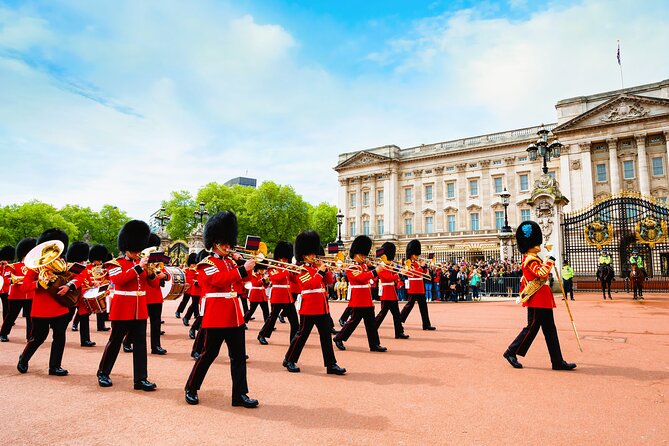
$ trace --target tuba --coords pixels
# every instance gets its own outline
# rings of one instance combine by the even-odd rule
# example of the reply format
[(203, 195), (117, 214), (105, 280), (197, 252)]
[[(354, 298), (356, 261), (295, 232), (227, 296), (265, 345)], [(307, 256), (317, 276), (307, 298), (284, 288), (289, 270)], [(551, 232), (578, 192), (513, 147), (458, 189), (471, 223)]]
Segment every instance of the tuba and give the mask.
[(64, 250), (64, 246), (62, 242), (58, 240), (51, 240), (39, 244), (28, 253), (25, 258), (24, 263), (27, 268), (38, 273), (38, 286), (45, 290), (57, 301), (62, 305), (69, 307), (74, 307), (81, 296), (80, 290), (69, 291), (63, 296), (58, 295), (59, 288), (67, 284), (76, 275), (69, 271), (67, 263), (61, 256)]

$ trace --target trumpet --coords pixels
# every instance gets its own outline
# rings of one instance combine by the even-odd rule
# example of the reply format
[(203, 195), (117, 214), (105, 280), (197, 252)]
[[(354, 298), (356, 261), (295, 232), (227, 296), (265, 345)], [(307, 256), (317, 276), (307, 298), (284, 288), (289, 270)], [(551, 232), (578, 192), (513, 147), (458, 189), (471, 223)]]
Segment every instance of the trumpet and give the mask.
[[(149, 276), (155, 275), (161, 271), (165, 266), (165, 264), (162, 260), (157, 262), (153, 262), (147, 263), (145, 270)], [(158, 247), (153, 246), (144, 249), (140, 253), (139, 257), (141, 259), (145, 257), (150, 257), (154, 253), (158, 253)]]

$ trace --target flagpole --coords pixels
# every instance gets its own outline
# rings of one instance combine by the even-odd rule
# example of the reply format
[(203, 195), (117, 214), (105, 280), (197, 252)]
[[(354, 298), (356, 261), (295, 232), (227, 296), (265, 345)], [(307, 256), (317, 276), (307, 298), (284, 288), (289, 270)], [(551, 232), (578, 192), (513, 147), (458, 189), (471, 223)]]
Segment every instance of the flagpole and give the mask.
[(618, 39), (618, 41), (617, 60), (619, 65), (621, 82), (621, 89), (624, 89), (623, 73), (622, 68), (620, 50), (620, 43)]

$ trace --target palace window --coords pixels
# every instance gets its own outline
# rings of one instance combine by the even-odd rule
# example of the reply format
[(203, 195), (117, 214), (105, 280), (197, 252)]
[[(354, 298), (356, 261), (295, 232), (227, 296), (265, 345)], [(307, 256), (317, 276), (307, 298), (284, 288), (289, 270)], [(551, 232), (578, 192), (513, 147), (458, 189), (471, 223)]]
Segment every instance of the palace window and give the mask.
[(527, 161), (527, 157), (526, 156), (524, 157), (519, 157), (518, 160), (519, 162), (523, 162)]
[(377, 206), (385, 204), (384, 203), (384, 190), (380, 189), (382, 190), (377, 190)]
[(493, 179), (494, 183), (494, 192), (498, 194), (503, 192), (503, 178), (501, 177), (496, 177)]
[(478, 196), (478, 180), (470, 180), (469, 183), (470, 192), (470, 196)]
[(362, 195), (363, 201), (363, 206), (369, 206), (369, 195), (370, 197), (369, 191), (364, 191)]
[(452, 166), (448, 166), (450, 167), (446, 167), (446, 171), (449, 171), (450, 172), (455, 170), (456, 169)]
[(530, 214), (530, 209), (521, 209), (521, 222), (527, 221), (531, 219)]
[(379, 235), (383, 235), (384, 233), (384, 220), (382, 219), (378, 219), (377, 222), (377, 234)]
[(429, 234), (434, 232), (433, 223), (433, 218), (432, 216), (429, 216), (425, 217), (425, 232)]
[(356, 207), (357, 195), (356, 193), (351, 193), (350, 196), (350, 206), (351, 208), (355, 208)]
[(351, 222), (350, 225), (350, 235), (352, 236), (356, 236), (356, 226), (355, 222)]
[(413, 199), (412, 188), (405, 188), (404, 191), (404, 201), (405, 203), (409, 203), (413, 202)]
[(405, 235), (409, 235), (413, 234), (413, 227), (412, 220), (411, 218), (407, 218), (404, 220), (405, 226)]
[(625, 180), (634, 179), (635, 177), (634, 161), (632, 160), (627, 160), (623, 161), (623, 177)]
[(363, 220), (363, 235), (369, 236), (370, 234), (370, 224), (369, 220), (365, 220), (364, 222)]
[(428, 201), (432, 201), (433, 197), (433, 187), (432, 185), (429, 185), (425, 186), (425, 200)]
[(496, 229), (501, 230), (504, 224), (504, 212), (502, 211), (495, 211), (495, 225)]
[(597, 164), (596, 167), (596, 177), (597, 177), (596, 181), (599, 182), (606, 182), (607, 180), (607, 175), (606, 164)]
[(447, 218), (447, 224), (448, 232), (455, 232), (456, 230), (456, 216), (454, 215), (448, 215)]
[(404, 175), (405, 178), (411, 177), (414, 175), (410, 172), (406, 173)]
[(528, 191), (529, 189), (529, 175), (527, 174), (520, 174), (519, 177), (520, 187), (520, 191)]
[(455, 184), (454, 182), (450, 182), (446, 184), (447, 194), (447, 198), (451, 199), (455, 197)]
[(661, 157), (655, 157), (657, 158), (652, 158), (652, 164), (653, 176), (663, 176), (664, 174), (663, 158)]
[(472, 213), (471, 215), (470, 213), (471, 230), (474, 231), (478, 231), (479, 229), (479, 214), (477, 213)]
[(494, 160), (492, 164), (495, 165), (500, 165), (502, 164), (502, 160)]

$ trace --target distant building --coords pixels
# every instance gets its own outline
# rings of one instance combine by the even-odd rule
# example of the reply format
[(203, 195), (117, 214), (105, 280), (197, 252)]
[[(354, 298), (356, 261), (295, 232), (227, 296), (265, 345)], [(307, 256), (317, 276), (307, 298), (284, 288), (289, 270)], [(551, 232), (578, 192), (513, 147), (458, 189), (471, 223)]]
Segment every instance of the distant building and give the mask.
[(224, 183), (225, 186), (229, 186), (238, 185), (251, 187), (256, 188), (257, 184), (257, 180), (253, 178), (243, 177), (238, 177), (231, 179)]

